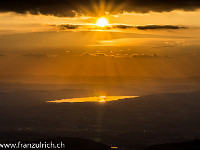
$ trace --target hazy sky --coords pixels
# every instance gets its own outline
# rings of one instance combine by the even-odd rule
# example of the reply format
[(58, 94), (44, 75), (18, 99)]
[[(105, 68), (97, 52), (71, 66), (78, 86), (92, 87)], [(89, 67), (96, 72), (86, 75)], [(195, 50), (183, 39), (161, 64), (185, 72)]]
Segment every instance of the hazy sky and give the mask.
[[(172, 1), (150, 0), (127, 0), (123, 1), (119, 0), (113, 1), (112, 0), (88, 1), (75, 0), (75, 1), (60, 0), (56, 1), (51, 0), (45, 1), (34, 0), (26, 1), (2, 0), (0, 3), (0, 74), (13, 74), (60, 75), (74, 76), (81, 75), (91, 76), (95, 75), (108, 76), (149, 76), (172, 77), (179, 77), (196, 76), (200, 75), (198, 67), (200, 63), (200, 27), (200, 1), (196, 0), (176, 0)], [(109, 23), (105, 27), (101, 27), (96, 24), (101, 17), (106, 18)]]

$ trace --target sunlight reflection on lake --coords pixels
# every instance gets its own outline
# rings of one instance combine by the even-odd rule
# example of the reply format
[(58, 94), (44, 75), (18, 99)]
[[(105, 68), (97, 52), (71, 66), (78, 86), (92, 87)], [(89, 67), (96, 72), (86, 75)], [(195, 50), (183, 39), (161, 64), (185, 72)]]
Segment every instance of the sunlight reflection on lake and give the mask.
[(80, 98), (64, 99), (51, 101), (47, 101), (47, 102), (54, 103), (62, 103), (66, 102), (70, 103), (83, 102), (96, 102), (103, 103), (109, 101), (115, 101), (127, 98), (135, 98), (139, 96), (96, 96), (94, 97), (84, 97)]

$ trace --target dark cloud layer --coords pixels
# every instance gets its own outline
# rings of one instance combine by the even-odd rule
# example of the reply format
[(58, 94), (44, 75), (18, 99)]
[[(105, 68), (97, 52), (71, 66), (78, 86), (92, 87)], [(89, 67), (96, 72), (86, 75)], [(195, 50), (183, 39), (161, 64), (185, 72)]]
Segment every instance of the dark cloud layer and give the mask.
[(186, 10), (184, 11), (194, 10), (200, 8), (200, 0), (132, 0), (129, 5), (128, 9), (133, 10), (134, 7), (134, 11), (142, 12), (157, 11), (155, 12), (171, 11), (177, 9)]
[[(3, 12), (12, 11), (20, 13), (26, 13), (27, 11), (31, 13), (36, 14), (39, 12), (43, 14), (50, 14), (60, 16), (73, 16), (74, 14), (72, 10), (74, 10), (80, 12), (87, 13), (87, 12), (83, 10), (89, 10), (87, 11), (94, 14), (92, 15), (98, 15), (96, 11), (93, 10), (94, 6), (94, 4), (100, 4), (102, 0), (69, 0), (17, 0), (1, 0), (0, 3), (0, 11)], [(143, 13), (151, 11), (161, 12), (166, 11), (171, 11), (175, 9), (179, 9), (188, 11), (189, 10), (194, 10), (198, 8), (200, 8), (200, 0), (104, 0), (105, 4), (105, 10), (108, 11), (114, 12), (121, 11), (128, 11), (143, 12)], [(112, 4), (112, 7), (107, 8), (106, 6), (111, 6), (108, 4)], [(115, 8), (120, 8), (120, 10), (116, 10)], [(120, 7), (120, 5), (122, 6), (124, 7)]]
[(60, 16), (73, 16), (74, 14), (72, 11), (72, 10), (77, 8), (75, 8), (76, 2), (75, 4), (76, 0), (72, 2), (73, 1), (65, 0), (17, 0), (19, 1), (13, 0), (1, 0), (0, 3), (0, 11), (2, 12), (13, 11), (19, 13), (24, 13), (29, 12), (33, 14), (38, 14), (38, 13), (55, 15)]

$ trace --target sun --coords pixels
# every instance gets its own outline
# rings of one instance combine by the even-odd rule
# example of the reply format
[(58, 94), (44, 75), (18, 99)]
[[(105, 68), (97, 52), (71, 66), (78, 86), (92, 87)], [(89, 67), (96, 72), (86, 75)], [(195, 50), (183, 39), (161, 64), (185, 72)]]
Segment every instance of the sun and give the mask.
[(109, 23), (107, 19), (105, 18), (99, 18), (97, 21), (96, 25), (100, 27), (104, 27), (109, 25)]

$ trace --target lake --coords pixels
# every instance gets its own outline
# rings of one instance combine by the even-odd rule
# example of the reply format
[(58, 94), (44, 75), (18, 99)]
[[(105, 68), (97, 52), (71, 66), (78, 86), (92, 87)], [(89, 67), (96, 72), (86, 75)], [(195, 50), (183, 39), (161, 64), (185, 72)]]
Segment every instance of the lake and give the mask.
[(53, 103), (63, 103), (65, 102), (70, 103), (85, 102), (96, 102), (103, 103), (109, 101), (115, 101), (124, 99), (129, 98), (134, 98), (139, 96), (95, 96), (93, 97), (84, 97), (78, 98), (64, 99), (58, 100), (48, 101), (46, 102)]

